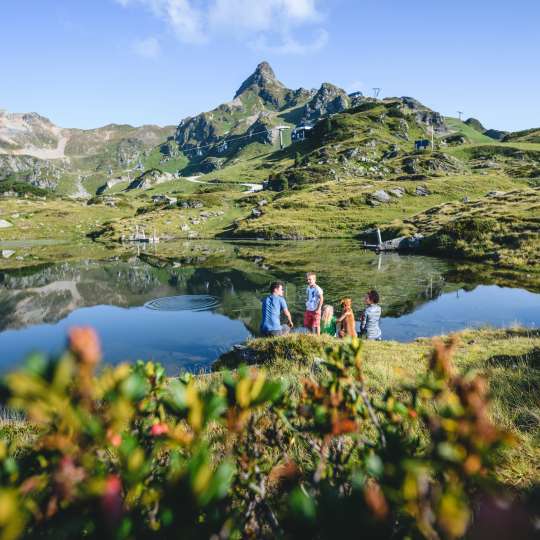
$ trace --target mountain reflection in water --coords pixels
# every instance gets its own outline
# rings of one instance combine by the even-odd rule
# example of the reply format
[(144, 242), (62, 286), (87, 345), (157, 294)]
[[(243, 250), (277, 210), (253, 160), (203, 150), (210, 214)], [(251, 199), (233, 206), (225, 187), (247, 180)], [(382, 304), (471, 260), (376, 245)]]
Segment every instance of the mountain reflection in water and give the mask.
[(531, 326), (540, 325), (540, 295), (518, 288), (500, 288), (490, 279), (475, 280), (470, 268), (464, 273), (448, 262), (433, 258), (392, 254), (379, 255), (361, 250), (357, 242), (339, 241), (253, 243), (193, 242), (159, 245), (155, 253), (116, 257), (112, 260), (65, 262), (44, 267), (19, 269), (0, 272), (0, 371), (18, 364), (32, 349), (54, 354), (62, 350), (68, 328), (75, 325), (93, 325), (100, 333), (106, 361), (115, 363), (125, 360), (154, 359), (166, 365), (171, 374), (183, 368), (195, 371), (206, 369), (218, 355), (257, 332), (260, 321), (260, 299), (266, 294), (269, 283), (277, 279), (285, 282), (287, 300), (295, 321), (301, 323), (304, 304), (306, 271), (315, 271), (325, 292), (325, 302), (337, 305), (341, 296), (352, 296), (356, 310), (361, 309), (364, 292), (375, 287), (381, 294), (384, 318), (381, 325), (385, 339), (407, 340), (457, 330), (466, 326), (490, 324), (500, 326), (518, 322)]

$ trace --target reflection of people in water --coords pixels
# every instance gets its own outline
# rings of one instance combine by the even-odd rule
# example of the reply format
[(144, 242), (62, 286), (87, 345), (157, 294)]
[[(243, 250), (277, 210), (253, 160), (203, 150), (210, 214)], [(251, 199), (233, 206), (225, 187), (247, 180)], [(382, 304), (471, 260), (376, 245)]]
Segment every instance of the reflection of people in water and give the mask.
[(338, 336), (342, 338), (347, 337), (357, 337), (355, 322), (354, 313), (352, 309), (352, 302), (351, 298), (344, 298), (340, 301), (342, 308), (342, 315), (337, 319), (338, 329)]
[[(292, 319), (286, 302), (284, 298), (284, 288), (283, 283), (278, 281), (271, 284), (270, 289), (270, 294), (262, 300), (262, 319), (260, 329), (261, 333), (266, 336), (279, 336), (288, 334), (293, 325)], [(288, 321), (288, 325), (282, 325), (280, 317), (282, 311)]]
[(379, 325), (379, 321), (381, 317), (381, 307), (378, 305), (379, 301), (379, 293), (375, 290), (370, 290), (365, 296), (364, 301), (367, 306), (361, 318), (361, 334), (365, 336), (367, 339), (374, 340), (382, 340), (382, 333)]

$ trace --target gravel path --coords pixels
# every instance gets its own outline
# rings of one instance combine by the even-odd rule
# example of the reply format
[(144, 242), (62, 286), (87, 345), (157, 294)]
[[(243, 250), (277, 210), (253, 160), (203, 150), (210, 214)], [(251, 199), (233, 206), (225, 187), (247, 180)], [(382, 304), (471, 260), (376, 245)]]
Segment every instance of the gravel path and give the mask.
[[(181, 177), (185, 180), (189, 182), (200, 184), (212, 185), (227, 184), (224, 182), (204, 182), (197, 179), (201, 177), (199, 176)], [(263, 188), (263, 184), (247, 183), (240, 183), (240, 185), (250, 188), (246, 191), (250, 193), (261, 191)]]

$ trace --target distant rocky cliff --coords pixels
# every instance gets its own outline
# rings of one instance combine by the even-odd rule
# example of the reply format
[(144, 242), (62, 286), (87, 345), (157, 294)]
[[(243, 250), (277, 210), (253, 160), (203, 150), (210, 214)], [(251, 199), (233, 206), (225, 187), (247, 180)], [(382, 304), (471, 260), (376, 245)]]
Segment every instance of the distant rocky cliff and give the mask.
[[(139, 127), (113, 124), (90, 130), (60, 128), (48, 119), (35, 113), (10, 113), (0, 110), (0, 181), (24, 182), (43, 188), (61, 190), (63, 194), (101, 193), (120, 183), (125, 184), (116, 189), (125, 189), (131, 183), (140, 187), (155, 182), (157, 178), (209, 173), (235, 163), (244, 149), (250, 146), (250, 155), (269, 153), (266, 145), (276, 145), (280, 138), (278, 128), (285, 130), (285, 139), (294, 127), (306, 124), (314, 128), (321, 118), (327, 118), (347, 110), (353, 111), (385, 104), (387, 109), (366, 133), (371, 139), (365, 143), (372, 145), (391, 144), (385, 137), (385, 127), (391, 127), (391, 136), (405, 142), (416, 136), (429, 137), (431, 127), (444, 144), (462, 144), (468, 139), (460, 132), (449, 128), (444, 117), (411, 97), (377, 99), (365, 97), (360, 93), (348, 95), (346, 91), (326, 81), (317, 89), (289, 88), (277, 78), (268, 62), (261, 62), (239, 87), (231, 100), (207, 112), (183, 119), (175, 127), (147, 125)], [(478, 120), (471, 118), (461, 125), (496, 139), (538, 141), (538, 131), (534, 130), (513, 134), (485, 128)], [(386, 160), (397, 152), (389, 147), (385, 155)], [(418, 132), (411, 131), (411, 121), (419, 128)], [(388, 124), (385, 115), (394, 120)]]
[(232, 101), (221, 105), (211, 111), (184, 119), (177, 127), (175, 138), (178, 144), (192, 155), (207, 154), (209, 144), (218, 148), (220, 141), (231, 142), (238, 141), (240, 137), (248, 142), (257, 142), (270, 143), (276, 140), (276, 126), (294, 127), (298, 123), (306, 122), (313, 123), (324, 115), (344, 111), (350, 104), (350, 100), (344, 90), (328, 83), (323, 83), (319, 90), (291, 89), (278, 80), (271, 66), (266, 62), (261, 62), (256, 69), (240, 86), (236, 92)]
[(11, 178), (44, 188), (55, 189), (60, 179), (65, 175), (78, 176), (84, 174), (88, 175), (101, 170), (106, 172), (113, 169), (131, 168), (141, 160), (148, 151), (165, 140), (173, 134), (173, 127), (146, 126), (136, 127), (112, 124), (99, 128), (87, 130), (60, 128), (46, 118), (36, 113), (10, 113), (0, 110), (0, 181)]

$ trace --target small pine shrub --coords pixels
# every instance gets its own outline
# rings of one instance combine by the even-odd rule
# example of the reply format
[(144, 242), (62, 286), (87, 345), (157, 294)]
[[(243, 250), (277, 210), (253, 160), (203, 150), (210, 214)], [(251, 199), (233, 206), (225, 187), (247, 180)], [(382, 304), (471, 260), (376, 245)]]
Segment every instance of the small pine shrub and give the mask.
[(497, 230), (497, 221), (492, 218), (477, 216), (469, 216), (457, 219), (443, 226), (440, 232), (458, 240), (463, 240), (467, 242), (474, 242), (482, 240), (487, 235)]

